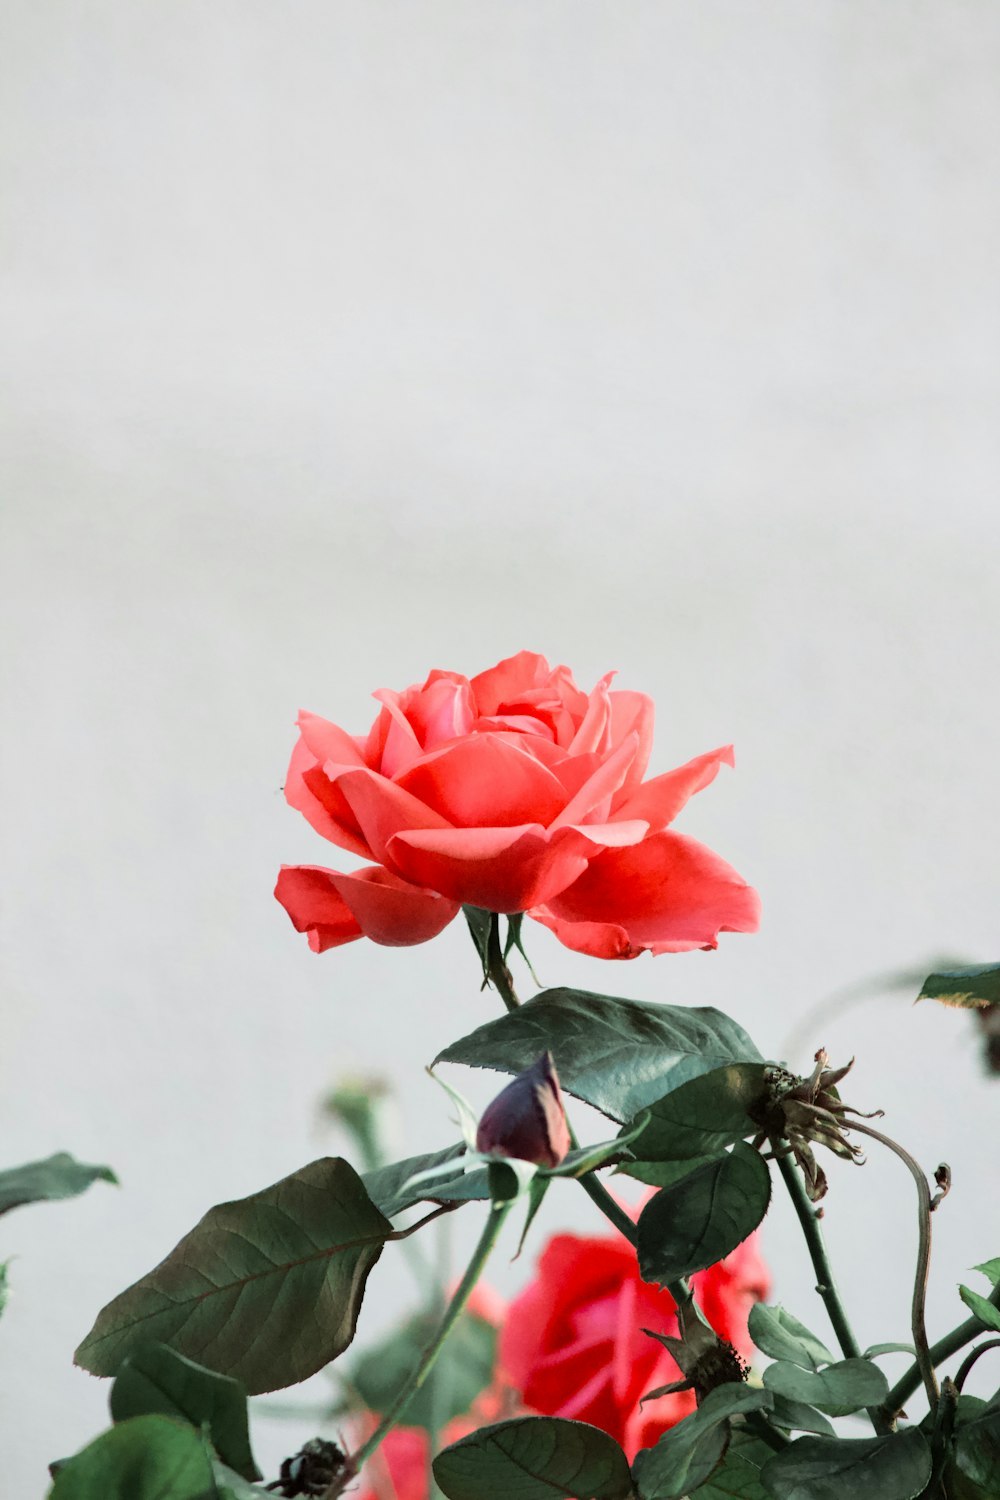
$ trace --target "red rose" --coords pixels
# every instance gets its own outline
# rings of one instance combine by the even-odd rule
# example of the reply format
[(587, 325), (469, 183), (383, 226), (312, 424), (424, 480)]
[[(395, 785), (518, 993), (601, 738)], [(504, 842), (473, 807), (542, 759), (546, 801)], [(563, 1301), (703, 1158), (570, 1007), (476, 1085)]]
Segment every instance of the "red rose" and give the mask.
[(312, 866), (283, 867), (275, 893), (315, 952), (366, 936), (389, 946), (419, 943), (439, 933), (465, 903), (503, 914), (526, 912), (571, 948), (607, 959), (715, 946), (719, 931), (754, 931), (758, 924), (759, 898), (737, 873), (710, 849), (667, 828), (693, 793), (710, 783), (722, 763), (733, 764), (728, 746), (643, 783), (652, 738), (653, 702), (641, 693), (610, 690), (611, 673), (588, 695), (577, 688), (568, 670), (524, 651), (470, 680), (456, 673), (433, 671), (422, 686), (374, 694), (383, 706), (368, 736), (354, 736), (316, 715), (303, 712), (286, 782), (285, 797), (328, 841), (376, 863), (349, 874)]
[[(429, 1435), (424, 1428), (393, 1427), (362, 1471), (363, 1489), (352, 1500), (428, 1500)], [(499, 1421), (503, 1414), (503, 1398), (497, 1390), (487, 1389), (478, 1396), (469, 1414), (454, 1418), (442, 1431), (435, 1451), (439, 1451), (480, 1427)], [(375, 1418), (362, 1434), (366, 1435)]]
[[(640, 1331), (645, 1327), (675, 1336), (678, 1332), (674, 1301), (668, 1292), (641, 1281), (634, 1248), (620, 1234), (596, 1239), (561, 1233), (550, 1240), (540, 1259), (537, 1276), (511, 1305), (501, 1332), (499, 1356), (500, 1376), (518, 1391), (526, 1407), (534, 1412), (589, 1422), (609, 1433), (621, 1444), (630, 1460), (696, 1406), (690, 1390), (652, 1400), (640, 1409), (639, 1401), (648, 1391), (683, 1377), (672, 1357), (660, 1343)], [(753, 1352), (746, 1325), (752, 1303), (767, 1295), (769, 1276), (752, 1235), (722, 1262), (690, 1278), (699, 1302), (714, 1330), (748, 1360)]]

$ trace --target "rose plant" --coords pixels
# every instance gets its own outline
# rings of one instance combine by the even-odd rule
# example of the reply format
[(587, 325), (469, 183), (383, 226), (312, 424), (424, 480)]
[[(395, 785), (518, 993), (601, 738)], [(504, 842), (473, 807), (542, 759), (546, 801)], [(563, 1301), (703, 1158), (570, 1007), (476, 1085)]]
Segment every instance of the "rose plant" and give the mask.
[[(972, 1368), (1000, 1344), (1000, 1256), (981, 1262), (979, 1287), (960, 1288), (969, 1315), (932, 1345), (923, 1318), (933, 1215), (951, 1180), (943, 1163), (930, 1180), (912, 1156), (843, 1098), (849, 1066), (834, 1067), (821, 1047), (804, 1076), (769, 1058), (727, 1013), (556, 987), (520, 1002), (510, 970), (528, 915), (572, 949), (605, 959), (715, 947), (720, 933), (756, 930), (758, 896), (725, 861), (671, 824), (732, 756), (726, 747), (646, 779), (652, 739), (652, 703), (603, 679), (589, 694), (539, 656), (524, 651), (475, 676), (438, 671), (404, 692), (378, 692), (379, 712), (367, 735), (303, 713), (286, 781), (286, 799), (327, 841), (369, 863), (349, 872), (314, 866), (284, 867), (275, 894), (317, 953), (365, 936), (389, 946), (426, 942), (463, 911), (499, 1015), (443, 1045), (431, 1064), (486, 1068), (510, 1079), (478, 1121), (452, 1082), (440, 1077), (460, 1115), (462, 1140), (402, 1161), (387, 1160), (372, 1120), (378, 1094), (355, 1085), (338, 1095), (340, 1117), (355, 1133), (359, 1170), (343, 1157), (323, 1157), (246, 1198), (214, 1206), (159, 1264), (105, 1307), (75, 1353), (81, 1367), (111, 1379), (111, 1427), (75, 1457), (53, 1464), (52, 1500), (239, 1500), (275, 1494), (391, 1500), (859, 1500), (995, 1500), (1000, 1493), (1000, 1392), (985, 1400), (962, 1391)], [(860, 1348), (822, 1238), (823, 1151), (860, 1161), (859, 1137), (895, 1154), (914, 1180), (919, 1227), (909, 1343)], [(384, 1250), (455, 1212), (480, 1216), (480, 1237), (459, 1283), (447, 1291), (422, 1272), (420, 1308), (367, 1353), (352, 1349), (365, 1288)], [(502, 1317), (482, 1316), (480, 1277), (506, 1225), (518, 1221), (523, 1244), (556, 1177), (577, 1182), (612, 1232), (550, 1237), (534, 1279)], [(246, 1396), (293, 1386), (325, 1368), (341, 1383), (337, 1435), (307, 1440), (265, 1488), (250, 1446)], [(764, 1302), (769, 1282), (754, 1240), (776, 1185), (790, 1196), (830, 1328), (830, 1347), (794, 1312)], [(921, 993), (956, 1005), (993, 1007), (1000, 999), (1000, 964), (931, 975)], [(78, 1189), (107, 1169), (65, 1168), (51, 1192), (44, 1170), (13, 1204)], [(566, 1095), (605, 1117), (605, 1139), (581, 1144), (566, 1114)], [(607, 1185), (610, 1172), (651, 1188), (636, 1219)], [(891, 1388), (877, 1360), (901, 1347), (913, 1361)]]

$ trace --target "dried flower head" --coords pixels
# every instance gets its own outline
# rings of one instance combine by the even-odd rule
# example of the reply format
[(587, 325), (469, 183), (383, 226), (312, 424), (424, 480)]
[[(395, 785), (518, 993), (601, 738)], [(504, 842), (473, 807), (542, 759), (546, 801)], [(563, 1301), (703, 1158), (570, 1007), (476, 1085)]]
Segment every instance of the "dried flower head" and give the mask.
[(848, 1140), (844, 1132), (851, 1127), (847, 1117), (878, 1118), (884, 1111), (860, 1112), (842, 1101), (837, 1086), (853, 1067), (854, 1058), (840, 1068), (829, 1068), (827, 1051), (821, 1047), (815, 1055), (815, 1067), (808, 1077), (800, 1078), (781, 1068), (769, 1069), (767, 1076), (767, 1095), (757, 1114), (761, 1129), (753, 1144), (758, 1148), (770, 1138), (776, 1151), (790, 1149), (803, 1173), (809, 1197), (815, 1203), (827, 1193), (827, 1179), (812, 1150), (813, 1145), (823, 1145), (844, 1159), (863, 1165), (864, 1153)]

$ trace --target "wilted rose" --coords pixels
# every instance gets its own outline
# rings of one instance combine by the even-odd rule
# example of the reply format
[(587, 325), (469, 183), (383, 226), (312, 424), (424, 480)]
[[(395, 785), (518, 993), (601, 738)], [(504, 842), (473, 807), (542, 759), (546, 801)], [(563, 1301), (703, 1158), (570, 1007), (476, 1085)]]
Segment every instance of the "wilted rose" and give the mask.
[(643, 782), (652, 740), (653, 704), (643, 693), (610, 690), (611, 673), (587, 695), (578, 688), (568, 670), (525, 651), (472, 678), (435, 670), (421, 686), (375, 693), (382, 707), (368, 735), (354, 736), (311, 713), (303, 713), (285, 785), (286, 798), (328, 841), (375, 863), (349, 874), (314, 866), (286, 866), (280, 874), (275, 894), (316, 952), (366, 936), (389, 946), (423, 942), (440, 932), (465, 904), (507, 914), (526, 912), (570, 947), (606, 959), (716, 946), (719, 931), (756, 931), (759, 909), (758, 896), (730, 866), (705, 846), (667, 828), (691, 796), (713, 780), (721, 764), (732, 764), (731, 746), (705, 753), (677, 769)]
[(570, 1146), (570, 1138), (557, 1074), (551, 1052), (545, 1051), (532, 1067), (522, 1072), (496, 1096), (480, 1118), (476, 1142), (478, 1151), (516, 1158), (550, 1168), (557, 1166), (565, 1158)]

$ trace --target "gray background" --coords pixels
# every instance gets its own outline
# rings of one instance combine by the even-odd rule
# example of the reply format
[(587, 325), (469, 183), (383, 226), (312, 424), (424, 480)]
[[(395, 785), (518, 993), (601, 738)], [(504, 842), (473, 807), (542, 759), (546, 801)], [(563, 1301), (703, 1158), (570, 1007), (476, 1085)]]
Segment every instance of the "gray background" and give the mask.
[[(0, 1337), (4, 1490), (40, 1496), (46, 1460), (76, 1448), (102, 1426), (107, 1385), (71, 1368), (70, 1353), (100, 1305), (160, 1258), (211, 1202), (252, 1191), (343, 1142), (317, 1122), (316, 1097), (345, 1068), (381, 1069), (398, 1082), (401, 1148), (451, 1139), (447, 1102), (418, 1066), (492, 1011), (460, 927), (408, 953), (363, 944), (315, 958), (270, 897), (279, 862), (338, 860), (279, 793), (300, 704), (359, 731), (371, 721), (371, 689), (404, 686), (438, 665), (472, 673), (525, 646), (569, 663), (587, 688), (610, 666), (659, 705), (654, 772), (732, 738), (739, 764), (692, 804), (680, 825), (726, 855), (763, 893), (761, 935), (726, 939), (718, 952), (600, 966), (533, 929), (530, 949), (544, 981), (730, 1008), (766, 1051), (779, 1053), (807, 1009), (840, 984), (947, 949), (974, 960), (997, 957), (998, 530), (1000, 10), (988, 1), (599, 3), (595, 0), (429, 0), (302, 3), (8, 0), (3, 14), (3, 679), (4, 975), (0, 1140), (5, 1164), (64, 1148), (117, 1167), (124, 1186), (4, 1219), (0, 1256), (16, 1255)], [(970, 1022), (905, 996), (873, 999), (807, 1028), (796, 1063), (825, 1041), (837, 1058), (859, 1054), (850, 1096), (885, 1117), (928, 1166), (950, 1158), (957, 1184), (937, 1223), (931, 1336), (958, 1320), (955, 1281), (1000, 1246), (995, 1170), (1000, 1082), (984, 1078)], [(907, 1337), (913, 1187), (894, 1161), (876, 1155), (863, 1171), (835, 1164), (826, 1222), (863, 1342)], [(765, 1227), (779, 1297), (824, 1330), (794, 1225), (779, 1202)], [(375, 1333), (413, 1297), (404, 1266), (390, 1246), (373, 1279), (359, 1337)], [(261, 1417), (257, 1445), (269, 1471), (313, 1426)], [(549, 1225), (595, 1224), (589, 1204), (569, 1188), (552, 1197)], [(531, 1256), (495, 1275), (508, 1290), (526, 1276)]]

